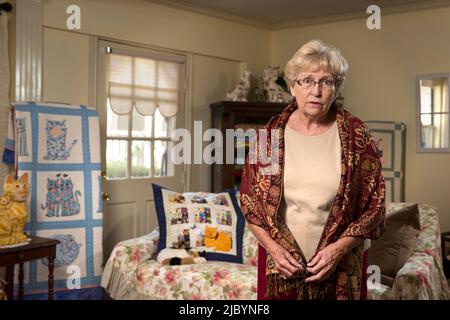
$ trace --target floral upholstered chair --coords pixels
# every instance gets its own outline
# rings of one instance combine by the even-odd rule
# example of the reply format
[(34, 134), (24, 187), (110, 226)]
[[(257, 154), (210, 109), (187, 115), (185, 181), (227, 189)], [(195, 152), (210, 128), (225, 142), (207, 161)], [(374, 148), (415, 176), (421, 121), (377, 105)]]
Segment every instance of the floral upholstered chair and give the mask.
[[(368, 283), (368, 298), (376, 300), (416, 300), (420, 299), (427, 300), (450, 299), (450, 292), (448, 284), (443, 271), (439, 221), (437, 211), (435, 207), (421, 203), (418, 207), (419, 229), (411, 254), (397, 272), (390, 286), (382, 283), (379, 288), (370, 288), (370, 283)], [(387, 217), (390, 212), (401, 210), (409, 204), (403, 203), (393, 203), (387, 206)]]

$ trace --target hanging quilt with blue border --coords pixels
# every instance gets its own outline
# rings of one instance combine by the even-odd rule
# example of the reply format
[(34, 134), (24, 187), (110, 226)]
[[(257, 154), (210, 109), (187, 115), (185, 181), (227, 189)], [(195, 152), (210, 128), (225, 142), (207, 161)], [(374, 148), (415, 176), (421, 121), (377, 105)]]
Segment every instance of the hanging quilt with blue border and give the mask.
[[(96, 111), (85, 106), (67, 105), (27, 102), (29, 103), (13, 103), (11, 111), (7, 138), (3, 155), (3, 162), (15, 165), (18, 177), (27, 171), (32, 191), (28, 199), (29, 219), (25, 231), (32, 235), (58, 239), (60, 243), (57, 248), (54, 270), (55, 289), (70, 289), (77, 288), (78, 284), (82, 287), (99, 285), (102, 271), (103, 256), (102, 247), (102, 220), (101, 173), (99, 119)], [(25, 264), (24, 288), (26, 292), (33, 291), (47, 290), (48, 280), (48, 263), (46, 258)]]

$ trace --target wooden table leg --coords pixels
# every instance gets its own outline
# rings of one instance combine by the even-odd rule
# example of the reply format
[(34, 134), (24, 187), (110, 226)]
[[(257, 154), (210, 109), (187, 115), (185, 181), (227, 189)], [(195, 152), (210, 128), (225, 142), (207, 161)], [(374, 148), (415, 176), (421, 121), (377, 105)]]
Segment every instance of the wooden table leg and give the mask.
[(5, 292), (9, 300), (13, 300), (14, 298), (14, 265), (8, 265), (6, 268), (6, 280), (7, 284), (5, 290)]
[(53, 276), (54, 268), (54, 261), (56, 254), (56, 245), (51, 248), (49, 257), (48, 258), (48, 263), (49, 261), (48, 268), (49, 273), (48, 276), (48, 300), (53, 300), (53, 296), (54, 278), (54, 274)]
[(19, 283), (18, 294), (18, 298), (19, 300), (23, 300), (24, 296), (24, 283), (23, 285), (24, 279), (24, 263), (19, 263)]
[(54, 266), (54, 262), (53, 258), (48, 257), (49, 264), (48, 267), (49, 274), (48, 275), (48, 300), (53, 300), (53, 294), (54, 278), (53, 274)]

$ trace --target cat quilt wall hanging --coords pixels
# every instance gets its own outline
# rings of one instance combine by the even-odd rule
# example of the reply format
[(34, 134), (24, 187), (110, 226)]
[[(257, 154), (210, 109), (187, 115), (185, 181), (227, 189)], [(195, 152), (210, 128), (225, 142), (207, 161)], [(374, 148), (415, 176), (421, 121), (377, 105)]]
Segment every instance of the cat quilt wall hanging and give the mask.
[[(96, 111), (81, 105), (67, 105), (29, 102), (12, 104), (9, 127), (3, 155), (3, 162), (13, 164), (19, 177), (26, 172), (30, 186), (30, 194), (28, 198), (29, 218), (25, 230), (32, 235), (57, 239), (61, 242), (57, 247), (54, 275), (56, 289), (67, 289), (68, 278), (74, 276), (74, 270), (79, 276), (81, 287), (99, 285), (102, 271), (103, 256), (102, 247), (102, 227), (103, 221), (101, 191), (101, 171), (99, 125), (98, 115)], [(39, 260), (25, 264), (25, 291), (42, 291), (47, 289), (48, 264), (46, 260)]]

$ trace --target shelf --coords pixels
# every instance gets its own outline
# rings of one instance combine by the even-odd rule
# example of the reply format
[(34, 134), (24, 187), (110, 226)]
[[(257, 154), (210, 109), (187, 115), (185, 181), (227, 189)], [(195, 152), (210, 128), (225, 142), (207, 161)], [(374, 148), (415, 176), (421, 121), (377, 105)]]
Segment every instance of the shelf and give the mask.
[[(211, 126), (221, 130), (225, 138), (226, 129), (241, 129), (245, 131), (249, 129), (253, 129), (257, 130), (264, 127), (272, 117), (282, 112), (287, 104), (283, 103), (267, 103), (221, 101), (210, 105), (211, 113)], [(229, 188), (234, 188), (238, 190), (241, 178), (243, 165), (245, 158), (237, 157), (236, 151), (238, 147), (245, 147), (245, 156), (248, 152), (249, 148), (249, 140), (247, 137), (244, 142), (239, 144), (235, 143), (234, 150), (235, 164), (216, 164), (212, 165), (212, 192), (219, 192)], [(225, 150), (222, 151), (225, 159)]]

